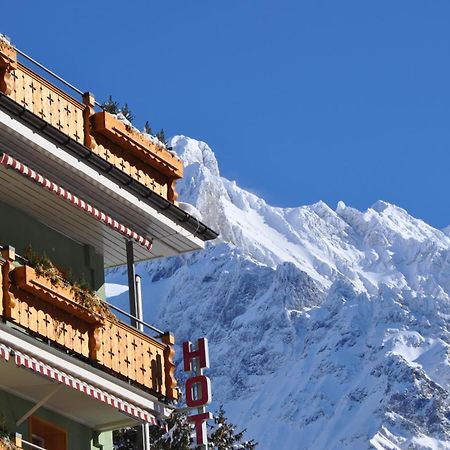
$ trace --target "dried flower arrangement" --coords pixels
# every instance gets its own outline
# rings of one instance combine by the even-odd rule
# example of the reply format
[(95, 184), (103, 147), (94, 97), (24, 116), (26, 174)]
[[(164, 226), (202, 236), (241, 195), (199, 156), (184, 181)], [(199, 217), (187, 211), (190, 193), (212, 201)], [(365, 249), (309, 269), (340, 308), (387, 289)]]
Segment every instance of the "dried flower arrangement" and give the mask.
[(35, 252), (29, 244), (25, 251), (25, 257), (28, 261), (28, 265), (34, 268), (36, 274), (49, 280), (54, 286), (69, 287), (74, 296), (75, 301), (85, 308), (93, 312), (103, 318), (107, 318), (114, 321), (118, 319), (110, 310), (106, 302), (99, 297), (96, 293), (88, 288), (86, 281), (72, 281), (70, 274), (68, 276), (51, 261), (45, 253), (41, 255)]
[(10, 433), (6, 425), (6, 420), (4, 415), (0, 413), (0, 450), (19, 450), (19, 447), (16, 446), (12, 440), (10, 436)]

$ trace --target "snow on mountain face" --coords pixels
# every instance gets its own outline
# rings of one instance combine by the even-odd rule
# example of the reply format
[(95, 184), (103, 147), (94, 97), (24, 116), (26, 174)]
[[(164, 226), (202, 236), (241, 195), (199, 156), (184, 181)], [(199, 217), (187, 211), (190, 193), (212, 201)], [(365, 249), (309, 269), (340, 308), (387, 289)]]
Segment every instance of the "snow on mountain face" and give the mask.
[[(222, 235), (204, 251), (140, 265), (147, 320), (174, 332), (179, 342), (206, 335), (210, 341), (211, 363), (210, 375), (216, 404), (223, 403), (232, 421), (247, 429), (247, 435), (258, 440), (260, 449), (450, 449), (450, 237), (413, 217), (400, 208), (380, 201), (363, 213), (340, 202), (335, 212), (322, 202), (297, 208), (276, 208), (220, 176), (215, 156), (207, 144), (179, 135), (170, 143), (185, 162), (185, 178), (177, 185), (183, 205)], [(113, 271), (108, 278), (111, 283), (125, 284), (125, 274)], [(115, 298), (118, 304), (126, 305), (124, 294)]]
[(450, 236), (450, 225), (448, 226), (447, 227), (443, 229), (443, 232), (448, 236)]

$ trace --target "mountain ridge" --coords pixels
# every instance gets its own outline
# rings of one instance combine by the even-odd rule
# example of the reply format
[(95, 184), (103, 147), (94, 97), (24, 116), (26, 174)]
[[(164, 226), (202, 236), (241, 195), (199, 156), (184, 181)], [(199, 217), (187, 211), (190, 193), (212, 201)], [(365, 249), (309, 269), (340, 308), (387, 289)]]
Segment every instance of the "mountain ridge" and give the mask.
[[(151, 299), (146, 306), (146, 319), (174, 332), (179, 342), (205, 335), (211, 342), (211, 376), (216, 404), (223, 403), (233, 421), (248, 429), (249, 436), (259, 441), (261, 449), (401, 449), (450, 448), (449, 366), (450, 318), (450, 238), (447, 232), (437, 230), (398, 207), (380, 200), (362, 213), (339, 202), (335, 211), (322, 202), (295, 208), (276, 208), (221, 176), (216, 158), (207, 144), (184, 136), (175, 136), (170, 143), (185, 163), (185, 177), (178, 183), (181, 205), (220, 233), (220, 241), (208, 245), (204, 251), (142, 264), (137, 268), (143, 277), (144, 296)], [(124, 274), (117, 270), (108, 276), (109, 282), (124, 284)], [(123, 295), (112, 299), (123, 306), (126, 301)]]

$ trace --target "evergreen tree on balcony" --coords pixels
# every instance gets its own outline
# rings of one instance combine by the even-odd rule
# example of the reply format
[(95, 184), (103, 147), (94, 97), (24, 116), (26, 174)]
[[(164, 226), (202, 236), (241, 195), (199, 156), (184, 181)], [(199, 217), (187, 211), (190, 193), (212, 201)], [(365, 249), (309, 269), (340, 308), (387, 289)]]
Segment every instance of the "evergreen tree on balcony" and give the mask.
[(111, 114), (118, 114), (120, 110), (120, 107), (118, 102), (114, 100), (113, 99), (111, 95), (110, 95), (107, 101), (106, 101), (101, 104), (101, 108), (105, 111)]
[(147, 120), (144, 125), (144, 133), (151, 135), (153, 134), (152, 129), (149, 122)]
[(125, 103), (123, 107), (120, 108), (120, 111), (129, 122), (133, 122), (133, 121), (135, 117), (132, 113), (127, 103)]
[(168, 145), (168, 143), (166, 139), (164, 129), (161, 129), (156, 135), (157, 139), (166, 146)]
[(121, 107), (119, 103), (113, 99), (111, 95), (110, 95), (107, 101), (103, 102), (101, 105), (102, 109), (108, 113), (116, 115), (120, 113), (130, 122), (133, 122), (134, 118), (135, 118), (130, 109), (127, 103), (126, 103)]

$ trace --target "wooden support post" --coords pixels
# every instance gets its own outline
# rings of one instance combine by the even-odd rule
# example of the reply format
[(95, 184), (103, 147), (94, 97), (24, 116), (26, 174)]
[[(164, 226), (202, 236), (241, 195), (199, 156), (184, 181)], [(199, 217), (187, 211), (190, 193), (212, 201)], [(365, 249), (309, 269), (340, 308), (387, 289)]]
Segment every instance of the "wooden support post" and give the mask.
[(100, 329), (101, 325), (95, 325), (91, 326), (88, 333), (89, 345), (89, 358), (94, 361), (98, 361), (99, 357), (98, 352), (99, 351), (101, 347), (100, 334)]
[(175, 352), (174, 349), (175, 339), (173, 334), (167, 331), (162, 337), (162, 342), (167, 345), (164, 351), (164, 375), (165, 381), (164, 386), (165, 390), (165, 394), (167, 398), (176, 400), (178, 399), (177, 382), (174, 376), (175, 368), (174, 360), (173, 360)]
[(15, 298), (11, 292), (11, 284), (10, 273), (14, 270), (14, 266), (15, 256), (16, 256), (14, 247), (9, 246), (5, 248), (0, 252), (5, 261), (4, 262), (1, 267), (2, 271), (2, 284), (3, 288), (2, 293), (2, 297), (3, 317), (6, 319), (10, 319), (12, 316), (12, 312), (16, 304)]
[(11, 94), (13, 90), (13, 81), (11, 73), (17, 68), (17, 55), (16, 51), (14, 47), (1, 40), (0, 41), (0, 91), (7, 95)]
[(170, 177), (167, 184), (167, 198), (171, 203), (176, 204), (177, 204), (178, 193), (176, 191), (176, 179), (174, 178), (170, 179)]
[(84, 145), (90, 149), (94, 149), (97, 145), (94, 138), (91, 133), (92, 126), (91, 125), (91, 117), (96, 113), (94, 108), (95, 104), (95, 98), (93, 94), (89, 92), (83, 93), (82, 102), (86, 106), (83, 112), (84, 132)]

